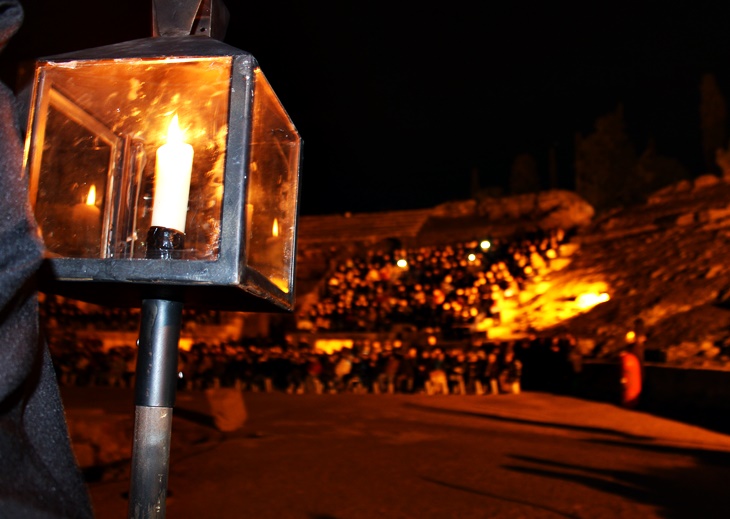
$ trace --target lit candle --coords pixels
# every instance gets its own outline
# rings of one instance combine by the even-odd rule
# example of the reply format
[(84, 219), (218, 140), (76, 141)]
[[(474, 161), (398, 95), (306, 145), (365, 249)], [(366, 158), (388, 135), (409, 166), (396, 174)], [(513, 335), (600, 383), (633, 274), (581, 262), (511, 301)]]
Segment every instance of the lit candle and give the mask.
[(90, 246), (100, 244), (101, 224), (101, 214), (100, 210), (96, 205), (96, 189), (95, 185), (91, 185), (83, 203), (73, 205), (71, 214), (73, 225), (75, 229), (76, 245), (79, 250), (85, 249)]
[(272, 225), (271, 236), (267, 238), (266, 243), (267, 252), (265, 260), (268, 263), (267, 268), (268, 273), (267, 277), (286, 294), (289, 291), (288, 282), (285, 278), (285, 252), (284, 248), (285, 244), (282, 237), (278, 218), (274, 218)]
[(275, 217), (273, 222), (272, 229), (272, 237), (277, 238), (279, 235), (279, 230), (278, 219), (276, 218)]
[(156, 158), (154, 199), (151, 226), (172, 229), (184, 233), (186, 220), (193, 158), (193, 146), (184, 142), (182, 132), (179, 126), (177, 113), (169, 124), (166, 143), (158, 148)]
[(273, 219), (271, 234), (266, 240), (267, 249), (271, 252), (271, 257), (270, 261), (274, 264), (280, 263), (280, 259), (278, 257), (281, 253), (282, 242), (282, 238), (280, 236), (280, 232), (278, 218)]

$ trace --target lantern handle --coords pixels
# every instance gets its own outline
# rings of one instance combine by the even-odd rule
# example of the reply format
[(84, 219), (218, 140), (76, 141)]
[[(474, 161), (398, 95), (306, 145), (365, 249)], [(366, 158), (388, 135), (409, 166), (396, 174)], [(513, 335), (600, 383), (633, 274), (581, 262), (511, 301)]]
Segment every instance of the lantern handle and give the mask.
[(152, 0), (152, 28), (153, 36), (179, 36), (194, 35), (205, 36), (220, 40), (224, 38), (229, 19), (229, 12), (222, 0)]

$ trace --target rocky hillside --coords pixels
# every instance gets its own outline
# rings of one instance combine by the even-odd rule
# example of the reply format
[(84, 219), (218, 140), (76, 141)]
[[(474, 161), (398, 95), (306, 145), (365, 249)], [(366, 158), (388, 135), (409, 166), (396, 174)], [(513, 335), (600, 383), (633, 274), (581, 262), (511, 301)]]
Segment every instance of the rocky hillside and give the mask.
[[(534, 322), (533, 329), (551, 332), (560, 327), (576, 336), (587, 351), (598, 357), (611, 356), (625, 344), (626, 333), (633, 329), (636, 318), (645, 322), (648, 356), (676, 365), (730, 368), (730, 181), (707, 175), (690, 182), (683, 182), (653, 194), (646, 204), (619, 210), (595, 219), (578, 231), (566, 253), (570, 260), (565, 267), (551, 273), (530, 301), (525, 301), (523, 308)], [(610, 299), (586, 312), (563, 321), (558, 317), (566, 305), (574, 304), (581, 293), (592, 290), (608, 293)]]
[[(595, 217), (592, 207), (573, 192), (553, 191), (513, 197), (453, 202), (425, 211), (304, 218), (300, 232), (299, 287), (317, 285), (327, 264), (322, 254), (354, 241), (371, 248), (386, 238), (397, 238), (405, 244), (428, 244), (486, 236), (507, 236), (532, 228), (565, 228), (572, 234), (548, 272), (517, 297), (501, 304), (501, 324), (485, 323), (488, 336), (498, 340), (523, 337), (532, 333), (549, 336), (565, 331), (575, 335), (585, 354), (609, 359), (626, 345), (626, 333), (634, 329), (637, 318), (642, 320), (646, 329), (648, 358), (674, 365), (730, 369), (730, 180), (708, 175), (676, 184), (653, 194), (646, 203)], [(587, 310), (581, 307), (585, 295), (607, 294), (608, 300)], [(307, 290), (301, 290), (300, 304), (308, 300)]]

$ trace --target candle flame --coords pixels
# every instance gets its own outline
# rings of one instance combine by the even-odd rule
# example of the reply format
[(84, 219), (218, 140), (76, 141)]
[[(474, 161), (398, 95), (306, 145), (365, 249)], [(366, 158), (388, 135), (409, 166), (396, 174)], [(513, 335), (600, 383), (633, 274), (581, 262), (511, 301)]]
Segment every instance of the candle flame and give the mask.
[(279, 227), (277, 218), (274, 218), (272, 229), (272, 236), (274, 237), (278, 237), (279, 235)]
[(96, 201), (96, 189), (95, 185), (91, 185), (93, 186), (90, 186), (88, 194), (86, 198), (85, 204), (89, 206), (94, 206)]
[(167, 136), (167, 143), (180, 143), (184, 142), (184, 135), (179, 125), (179, 120), (177, 114), (175, 114), (172, 119), (168, 127)]

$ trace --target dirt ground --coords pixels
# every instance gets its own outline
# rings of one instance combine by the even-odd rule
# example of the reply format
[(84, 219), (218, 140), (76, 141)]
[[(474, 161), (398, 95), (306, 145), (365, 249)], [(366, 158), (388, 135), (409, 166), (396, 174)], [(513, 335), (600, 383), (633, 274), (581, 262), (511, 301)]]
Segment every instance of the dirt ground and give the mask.
[[(605, 403), (539, 393), (494, 396), (398, 395), (289, 395), (281, 393), (244, 393), (248, 418), (243, 428), (226, 434), (213, 427), (207, 402), (200, 392), (180, 392), (175, 410), (166, 514), (170, 518), (390, 518), (583, 517), (588, 518), (727, 517), (726, 482), (730, 474), (730, 436)], [(97, 519), (127, 517), (130, 466), (122, 463), (97, 473), (89, 484)], [(69, 412), (81, 409), (117, 416), (132, 412), (133, 395), (127, 390), (64, 388), (64, 401)]]

